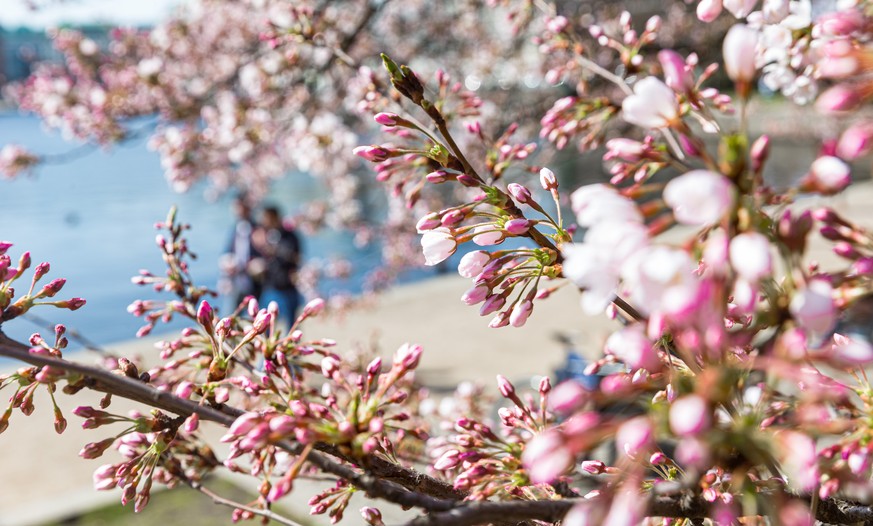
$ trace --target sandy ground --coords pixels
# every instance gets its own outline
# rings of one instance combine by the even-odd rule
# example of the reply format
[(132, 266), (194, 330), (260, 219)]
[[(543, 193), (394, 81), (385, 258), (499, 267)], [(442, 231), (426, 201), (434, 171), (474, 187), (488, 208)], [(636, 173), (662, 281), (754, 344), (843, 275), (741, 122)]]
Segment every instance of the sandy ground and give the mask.
[[(329, 337), (337, 340), (339, 349), (347, 349), (354, 345), (374, 343), (383, 355), (388, 356), (403, 342), (420, 343), (425, 349), (419, 377), (428, 387), (450, 389), (462, 380), (473, 380), (492, 385), (498, 372), (518, 381), (552, 372), (565, 358), (565, 347), (554, 338), (559, 332), (571, 338), (585, 354), (596, 355), (613, 322), (602, 318), (585, 317), (578, 306), (578, 294), (568, 287), (546, 301), (539, 303), (527, 325), (520, 329), (507, 328), (496, 330), (487, 328), (488, 318), (479, 318), (476, 310), (460, 303), (459, 298), (469, 286), (469, 281), (451, 275), (397, 288), (385, 294), (373, 306), (353, 313), (342, 319), (314, 320), (304, 328), (308, 337)], [(76, 456), (83, 444), (104, 437), (106, 433), (80, 430), (80, 420), (68, 412), (77, 405), (97, 405), (98, 397), (89, 392), (76, 397), (58, 396), (58, 403), (69, 416), (70, 426), (61, 437), (53, 432), (51, 406), (45, 394), (36, 398), (36, 411), (29, 419), (14, 413), (9, 429), (0, 436), (0, 526), (24, 526), (67, 516), (102, 503), (118, 501), (117, 493), (97, 493), (92, 488), (91, 473), (106, 460), (85, 461)], [(850, 217), (859, 217), (869, 225), (873, 220), (873, 184), (867, 183), (855, 187), (847, 194), (826, 200), (818, 198), (800, 202), (800, 207), (815, 207), (829, 202)], [(127, 342), (111, 347), (121, 353), (153, 354), (152, 340)], [(811, 257), (832, 264), (836, 260), (818, 243), (813, 246)], [(303, 504), (311, 493), (300, 487), (300, 496), (294, 499), (291, 507), (305, 515), (308, 508)], [(118, 413), (133, 408), (134, 404), (116, 399), (111, 408)], [(354, 504), (348, 511), (347, 525), (361, 523)], [(1, 397), (5, 399), (11, 394), (7, 389)]]

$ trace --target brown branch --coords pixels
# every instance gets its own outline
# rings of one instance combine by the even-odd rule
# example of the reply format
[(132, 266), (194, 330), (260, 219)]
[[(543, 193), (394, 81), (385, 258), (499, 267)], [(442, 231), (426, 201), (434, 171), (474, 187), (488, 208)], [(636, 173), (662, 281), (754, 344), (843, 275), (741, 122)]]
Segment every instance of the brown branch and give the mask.
[[(406, 507), (416, 507), (431, 513), (410, 521), (407, 526), (470, 525), (486, 523), (517, 523), (530, 520), (558, 522), (579, 499), (490, 502), (467, 502), (462, 500), (466, 495), (447, 483), (377, 457), (370, 457), (360, 461), (345, 455), (336, 445), (316, 444), (317, 451), (310, 452), (308, 461), (324, 472), (346, 480), (372, 497), (382, 499)], [(0, 355), (37, 366), (49, 366), (84, 376), (86, 388), (132, 400), (185, 417), (195, 413), (203, 420), (229, 427), (243, 411), (227, 406), (216, 408), (199, 404), (156, 389), (146, 383), (101, 369), (61, 359), (30, 353), (28, 347), (10, 339), (0, 331)], [(709, 504), (699, 497), (686, 493), (675, 495), (657, 495), (651, 498), (649, 515), (662, 517), (706, 518)], [(833, 499), (820, 500), (815, 517), (824, 523), (841, 524), (873, 521), (873, 506)], [(290, 441), (280, 441), (276, 446), (293, 454), (300, 454), (306, 446)], [(810, 499), (785, 493), (783, 497)]]

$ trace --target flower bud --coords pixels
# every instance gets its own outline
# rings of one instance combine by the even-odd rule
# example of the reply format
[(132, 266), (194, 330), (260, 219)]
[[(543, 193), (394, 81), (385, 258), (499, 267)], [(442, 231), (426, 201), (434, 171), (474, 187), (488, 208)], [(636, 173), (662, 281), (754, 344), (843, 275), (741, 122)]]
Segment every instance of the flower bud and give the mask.
[(321, 298), (315, 298), (307, 303), (303, 310), (303, 316), (308, 318), (317, 316), (324, 310), (325, 306), (325, 301)]
[(664, 75), (666, 85), (675, 91), (681, 93), (689, 91), (694, 85), (694, 80), (684, 58), (678, 53), (669, 49), (663, 49), (658, 54), (658, 59), (661, 65)]
[(756, 51), (759, 32), (743, 24), (735, 24), (728, 32), (723, 43), (723, 54), (726, 73), (735, 82), (741, 84), (748, 84), (756, 75)]
[(522, 185), (515, 183), (510, 183), (507, 188), (512, 196), (517, 202), (521, 204), (525, 204), (531, 201), (532, 197), (530, 192), (527, 188)]
[(213, 318), (214, 313), (211, 305), (207, 301), (202, 300), (197, 310), (197, 321), (210, 333), (214, 331)]
[(490, 261), (491, 257), (489, 253), (480, 250), (467, 253), (462, 257), (458, 267), (458, 271), (461, 276), (467, 278), (475, 278), (481, 274), (486, 264)]
[(672, 404), (669, 414), (669, 422), (671, 430), (677, 435), (682, 437), (687, 436), (697, 435), (709, 428), (711, 424), (711, 412), (707, 402), (704, 398), (696, 394), (692, 394), (679, 398)]
[(532, 221), (522, 218), (515, 218), (508, 221), (504, 224), (504, 230), (509, 234), (514, 236), (518, 236), (523, 235), (528, 232), (532, 224)]
[(696, 13), (699, 20), (708, 23), (716, 19), (722, 10), (722, 0), (701, 0), (697, 6)]
[(551, 191), (558, 189), (558, 182), (556, 177), (554, 173), (549, 169), (545, 167), (541, 169), (539, 174), (541, 187), (545, 190)]
[(393, 127), (397, 125), (400, 120), (400, 118), (397, 114), (385, 112), (381, 112), (374, 116), (374, 120), (379, 124), (388, 127)]
[(514, 306), (510, 315), (509, 322), (514, 327), (520, 327), (524, 325), (532, 312), (533, 306), (532, 301), (525, 299)]
[(515, 396), (515, 388), (513, 384), (506, 378), (502, 375), (497, 375), (498, 388), (502, 396), (506, 398), (510, 398)]

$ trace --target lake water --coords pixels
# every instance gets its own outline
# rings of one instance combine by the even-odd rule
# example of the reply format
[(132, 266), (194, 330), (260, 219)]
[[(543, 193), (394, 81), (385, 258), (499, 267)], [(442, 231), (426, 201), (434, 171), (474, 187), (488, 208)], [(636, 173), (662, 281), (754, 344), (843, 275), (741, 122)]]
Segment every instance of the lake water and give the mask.
[[(191, 248), (199, 257), (192, 267), (192, 276), (200, 283), (214, 288), (218, 275), (217, 258), (227, 245), (232, 218), (229, 209), (229, 195), (210, 203), (204, 196), (203, 186), (182, 194), (174, 193), (166, 184), (157, 153), (148, 150), (143, 139), (105, 151), (98, 150), (71, 161), (43, 167), (35, 175), (12, 180), (0, 179), (0, 239), (16, 243), (9, 253), (15, 262), (23, 250), (31, 250), (33, 262), (50, 261), (52, 268), (49, 277), (66, 277), (67, 283), (59, 298), (78, 296), (87, 298), (88, 304), (77, 312), (48, 308), (36, 308), (32, 313), (55, 323), (65, 323), (95, 342), (105, 344), (132, 338), (142, 323), (124, 310), (134, 300), (153, 296), (148, 288), (134, 286), (129, 280), (141, 267), (163, 274), (163, 265), (154, 241), (154, 223), (165, 218), (170, 206), (178, 204), (180, 220), (193, 225), (189, 238)], [(356, 249), (349, 234), (341, 232), (325, 232), (304, 240), (305, 258), (345, 257), (358, 264), (348, 280), (324, 283), (326, 289), (359, 292), (364, 276), (379, 261), (379, 247)], [(0, 113), (0, 144), (17, 143), (40, 153), (67, 153), (76, 146), (43, 129), (38, 119), (13, 113)], [(275, 185), (270, 200), (280, 205), (287, 214), (324, 191), (315, 179), (297, 174)], [(3, 330), (15, 338), (25, 339), (39, 327), (26, 320), (17, 320), (4, 325)], [(433, 273), (420, 271), (409, 274), (405, 279), (419, 279)], [(26, 288), (29, 283), (19, 283), (18, 288)]]

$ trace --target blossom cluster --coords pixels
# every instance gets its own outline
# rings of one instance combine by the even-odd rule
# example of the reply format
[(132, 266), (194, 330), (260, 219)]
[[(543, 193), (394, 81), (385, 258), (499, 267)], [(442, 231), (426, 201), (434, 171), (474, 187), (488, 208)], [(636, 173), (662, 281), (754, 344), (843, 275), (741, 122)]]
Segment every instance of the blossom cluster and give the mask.
[[(584, 27), (549, 4), (540, 18), (539, 51), (560, 52), (563, 63), (544, 75), (577, 87), (573, 94), (548, 92), (534, 133), (522, 123), (488, 121), (486, 96), (439, 70), (431, 78), (382, 54), (385, 71), (359, 70), (354, 89), (361, 97), (354, 110), (371, 114), (386, 139), (352, 148), (342, 120), (328, 111), (323, 121), (295, 120), (303, 138), (317, 128), (350, 158), (368, 160), (396, 200), (390, 213), (398, 223), (412, 210), (424, 264), (443, 265), (459, 251), (458, 273), (471, 284), (460, 300), (491, 319), (488, 326), (521, 328), (537, 315), (533, 308), (560, 287), (578, 288), (582, 311), (609, 316), (621, 324), (604, 339), (601, 354), (584, 372), (596, 382), (538, 380), (530, 394), (498, 375), (499, 408), (486, 407), (488, 389), (463, 383), (447, 401), (437, 402), (415, 381), (422, 347), (405, 343), (388, 361), (370, 352), (343, 353), (330, 338), (310, 338), (303, 332), (305, 320), (323, 313), (325, 301), (313, 299), (289, 328), (279, 325), (277, 307), (248, 298), (227, 314), (210, 305), (211, 292), (195, 283), (187, 263), (191, 253), (173, 210), (155, 241), (168, 268), (164, 274), (141, 271), (132, 281), (174, 296), (169, 301), (137, 300), (128, 309), (145, 320), (142, 336), (162, 320), (182, 317), (189, 325), (178, 338), (161, 342), (155, 366), (118, 357), (107, 360), (120, 387), (162, 394), (151, 413), (114, 414), (107, 396), (98, 407), (76, 408), (85, 429), (99, 428), (108, 435), (83, 447), (81, 456), (95, 459), (114, 446), (123, 458), (100, 467), (93, 478), (98, 489), (120, 488), (138, 510), (147, 504), (153, 482), (197, 486), (215, 469), (248, 474), (259, 482), (256, 501), (235, 504), (234, 519), (266, 518), (302, 476), (329, 475), (334, 485), (309, 499), (310, 511), (340, 521), (357, 491), (426, 513), (431, 524), (453, 524), (458, 515), (484, 523), (502, 519), (569, 525), (675, 524), (683, 520), (812, 525), (816, 519), (852, 522), (870, 506), (872, 389), (865, 370), (873, 360), (868, 321), (873, 280), (873, 232), (817, 199), (813, 207), (798, 197), (838, 195), (852, 183), (852, 162), (870, 150), (870, 125), (862, 121), (818, 147), (806, 173), (779, 189), (763, 176), (776, 142), (750, 131), (750, 102), (759, 86), (779, 90), (800, 103), (815, 97), (818, 84), (835, 83), (817, 99), (820, 111), (853, 108), (868, 97), (862, 59), (873, 28), (866, 2), (843, 2), (834, 13), (815, 13), (805, 0), (703, 0), (696, 5), (699, 18), (712, 23), (724, 10), (740, 19), (725, 33), (718, 62), (666, 46), (652, 52), (666, 25), (658, 16), (636, 25), (631, 13)], [(299, 96), (293, 75), (270, 61), (312, 59), (330, 36), (316, 38), (317, 12), (302, 6), (274, 13), (257, 42), (268, 51), (257, 64), (237, 68), (242, 89), (220, 96), (196, 127), (163, 129), (156, 145), (182, 174), (199, 161), (183, 154), (216, 140), (242, 171), (261, 170), (257, 126), (282, 126), (259, 103)], [(67, 342), (60, 326), (53, 346), (35, 334), (28, 357), (40, 363), (0, 378), (0, 387), (16, 386), (0, 432), (14, 409), (30, 414), (33, 389), (67, 380), (70, 393), (89, 385), (58, 359)], [(609, 181), (575, 187), (543, 152), (572, 142), (585, 151), (601, 144)], [(33, 292), (49, 265), (38, 265), (29, 293), (15, 300), (10, 286), (31, 264), (26, 256), (14, 267), (0, 242), (0, 299), (5, 322), (53, 292)], [(216, 454), (199, 433), (202, 417), (223, 424), (228, 454)], [(161, 86), (160, 54), (148, 50), (136, 72)], [(826, 243), (837, 257), (833, 267), (809, 260), (811, 243)], [(382, 512), (369, 506), (360, 511), (369, 524), (383, 524)], [(183, 40), (159, 39), (154, 45), (169, 49)], [(289, 55), (288, 48), (310, 40), (311, 47)], [(715, 85), (722, 69), (730, 84)], [(608, 87), (589, 95), (588, 84)], [(511, 10), (516, 24), (525, 10)]]

